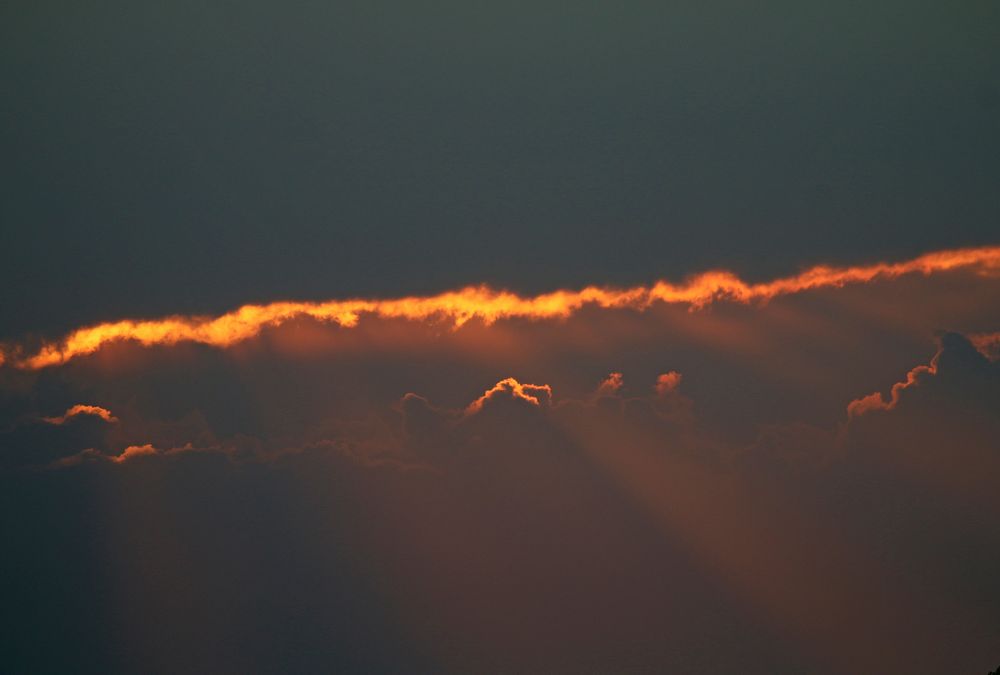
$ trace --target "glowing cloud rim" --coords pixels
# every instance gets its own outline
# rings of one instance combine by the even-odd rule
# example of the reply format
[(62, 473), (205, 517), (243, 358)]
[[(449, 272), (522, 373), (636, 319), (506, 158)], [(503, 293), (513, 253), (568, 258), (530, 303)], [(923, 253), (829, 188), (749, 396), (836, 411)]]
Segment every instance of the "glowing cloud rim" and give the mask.
[(42, 421), (48, 424), (57, 425), (62, 425), (79, 416), (93, 416), (111, 424), (118, 422), (118, 418), (113, 415), (108, 409), (98, 406), (83, 404), (76, 404), (66, 410), (64, 414), (59, 416), (43, 417)]
[(118, 341), (132, 341), (147, 346), (192, 342), (223, 348), (259, 335), (263, 328), (276, 326), (295, 319), (307, 318), (353, 328), (363, 316), (452, 323), (455, 328), (475, 318), (489, 324), (503, 319), (518, 318), (537, 320), (566, 318), (586, 306), (608, 309), (627, 308), (642, 311), (657, 303), (686, 305), (693, 310), (720, 301), (748, 304), (815, 289), (865, 283), (917, 273), (926, 275), (960, 269), (996, 274), (1000, 271), (1000, 246), (937, 251), (903, 262), (844, 267), (819, 265), (792, 276), (761, 283), (747, 283), (730, 271), (718, 270), (701, 273), (678, 285), (661, 280), (651, 285), (620, 289), (592, 285), (577, 291), (563, 290), (528, 297), (486, 286), (474, 286), (430, 296), (413, 296), (394, 299), (351, 299), (320, 302), (276, 302), (264, 305), (247, 305), (217, 317), (177, 316), (153, 320), (126, 320), (104, 323), (75, 330), (59, 341), (43, 343), (34, 353), (25, 355), (19, 346), (0, 351), (0, 362), (27, 371), (61, 365)]

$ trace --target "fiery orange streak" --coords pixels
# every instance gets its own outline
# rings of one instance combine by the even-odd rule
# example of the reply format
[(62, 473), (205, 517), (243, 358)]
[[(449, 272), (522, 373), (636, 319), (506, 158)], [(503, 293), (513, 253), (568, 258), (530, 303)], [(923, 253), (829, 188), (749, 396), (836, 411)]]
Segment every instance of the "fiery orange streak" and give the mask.
[(644, 310), (656, 303), (683, 304), (695, 309), (719, 301), (746, 303), (768, 301), (774, 297), (827, 287), (838, 287), (918, 273), (926, 275), (963, 268), (983, 273), (1000, 271), (1000, 246), (934, 252), (903, 262), (851, 267), (816, 266), (796, 275), (763, 283), (747, 283), (729, 271), (710, 271), (695, 276), (680, 285), (659, 280), (655, 284), (624, 289), (590, 286), (576, 291), (564, 290), (528, 297), (480, 285), (430, 296), (392, 299), (353, 299), (322, 302), (277, 302), (265, 305), (248, 305), (217, 317), (181, 316), (145, 321), (124, 320), (78, 329), (60, 341), (45, 343), (35, 353), (22, 357), (17, 349), (0, 354), (0, 365), (6, 360), (19, 369), (34, 370), (59, 365), (96, 351), (110, 342), (129, 340), (148, 346), (195, 342), (223, 348), (258, 335), (262, 329), (301, 317), (353, 327), (363, 315), (414, 320), (439, 320), (459, 326), (474, 318), (489, 324), (507, 318), (555, 319), (568, 317), (585, 306)]

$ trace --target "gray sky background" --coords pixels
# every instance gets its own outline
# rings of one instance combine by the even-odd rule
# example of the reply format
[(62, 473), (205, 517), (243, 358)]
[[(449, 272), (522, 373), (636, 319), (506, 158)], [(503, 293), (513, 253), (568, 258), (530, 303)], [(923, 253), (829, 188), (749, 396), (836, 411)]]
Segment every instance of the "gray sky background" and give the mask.
[(250, 301), (424, 292), (484, 281), (521, 290), (674, 278), (709, 267), (728, 266), (750, 276), (771, 276), (811, 262), (901, 257), (935, 248), (997, 242), (1000, 208), (1000, 11), (996, 2), (687, 2), (683, 3), (411, 2), (40, 2), (8, 2), (0, 12), (0, 223), (0, 337), (55, 331), (114, 317), (217, 311)]

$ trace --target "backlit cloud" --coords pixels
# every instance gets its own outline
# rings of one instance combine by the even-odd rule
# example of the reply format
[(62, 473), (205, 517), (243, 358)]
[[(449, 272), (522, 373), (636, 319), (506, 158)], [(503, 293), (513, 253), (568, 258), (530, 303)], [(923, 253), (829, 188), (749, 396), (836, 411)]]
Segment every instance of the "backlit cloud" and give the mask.
[(624, 383), (623, 375), (619, 372), (612, 372), (606, 379), (601, 382), (595, 392), (595, 395), (599, 397), (611, 395), (617, 393), (622, 387)]
[(661, 374), (657, 378), (655, 389), (660, 396), (665, 396), (670, 393), (674, 392), (680, 384), (682, 377), (681, 373), (674, 371)]
[[(172, 456), (195, 451), (194, 447), (189, 443), (177, 448), (160, 449), (151, 444), (146, 444), (126, 446), (119, 454), (107, 454), (93, 448), (88, 448), (76, 454), (56, 460), (50, 464), (50, 468), (66, 468), (89, 462), (104, 462), (114, 464), (121, 464), (141, 457)], [(204, 451), (225, 451), (221, 448), (211, 448)]]
[(75, 418), (82, 415), (97, 417), (109, 423), (115, 423), (119, 420), (108, 410), (99, 406), (80, 404), (70, 407), (63, 415), (41, 418), (45, 423), (56, 425), (62, 425)]
[[(701, 277), (715, 292), (681, 300), (651, 288), (525, 298), (478, 288), (452, 303), (415, 297), (416, 314), (380, 300), (324, 315), (318, 305), (278, 304), (216, 317), (115, 324), (73, 355), (127, 341), (78, 366), (31, 372), (31, 350), (20, 351), (0, 372), (0, 478), (18, 506), (4, 511), (13, 523), (30, 511), (63, 542), (101, 542), (77, 553), (100, 569), (115, 563), (143, 617), (152, 602), (174, 619), (174, 632), (246, 624), (239, 653), (250, 653), (262, 630), (251, 605), (290, 603), (278, 620), (298, 613), (305, 597), (348, 624), (356, 619), (341, 609), (346, 588), (372, 588), (406, 632), (433, 663), (421, 672), (616, 671), (626, 649), (636, 666), (659, 672), (752, 672), (973, 672), (995, 654), (997, 537), (1000, 384), (994, 350), (1000, 279), (983, 257), (956, 258), (961, 273), (945, 274), (954, 259), (933, 257), (878, 271), (803, 275), (798, 286), (738, 283), (724, 273)], [(62, 545), (33, 550), (35, 532), (26, 530), (18, 543), (24, 571), (64, 556)], [(239, 349), (142, 350), (139, 345), (205, 344), (226, 347), (242, 340)], [(234, 597), (247, 600), (230, 614), (206, 621), (205, 607), (231, 608)], [(262, 536), (281, 543), (281, 556), (260, 556)], [(796, 287), (826, 289), (769, 302)], [(494, 314), (489, 303), (502, 296), (513, 300)], [(57, 343), (54, 364), (74, 359)], [(113, 637), (131, 623), (109, 623)], [(139, 623), (156, 639), (162, 627)], [(327, 564), (323, 552), (350, 559)], [(692, 647), (712, 643), (708, 657)], [(363, 633), (383, 634), (385, 621)]]
[(995, 361), (1000, 359), (1000, 332), (995, 332), (991, 333), (979, 333), (968, 335), (970, 341), (977, 350), (989, 359)]
[(419, 321), (438, 321), (457, 327), (475, 318), (489, 324), (502, 319), (523, 318), (532, 320), (563, 319), (586, 307), (644, 310), (656, 304), (682, 305), (695, 309), (720, 301), (736, 303), (765, 302), (776, 297), (817, 289), (859, 284), (914, 274), (928, 275), (962, 269), (984, 274), (996, 274), (1000, 268), (1000, 246), (934, 252), (903, 262), (848, 267), (816, 266), (796, 275), (762, 283), (749, 283), (728, 271), (708, 271), (677, 285), (662, 280), (654, 284), (623, 289), (589, 286), (579, 291), (562, 290), (529, 297), (480, 285), (430, 296), (416, 296), (385, 300), (363, 299), (332, 300), (327, 302), (277, 302), (265, 305), (247, 305), (218, 317), (178, 316), (153, 320), (122, 320), (78, 329), (59, 341), (45, 343), (33, 352), (14, 346), (0, 356), (20, 369), (35, 370), (59, 365), (118, 341), (131, 341), (147, 346), (192, 342), (223, 348), (254, 337), (264, 329), (304, 317), (349, 328), (357, 325), (362, 316)]
[(888, 401), (880, 392), (875, 392), (850, 402), (847, 407), (848, 417), (856, 417), (877, 410), (891, 410), (898, 405), (903, 391), (911, 387), (917, 386), (923, 377), (937, 373), (937, 355), (930, 364), (917, 366), (910, 370), (903, 381), (895, 383), (891, 388)]
[(523, 401), (534, 406), (548, 406), (551, 402), (552, 390), (549, 385), (522, 384), (512, 377), (508, 377), (495, 385), (484, 393), (481, 397), (470, 403), (466, 409), (466, 414), (473, 414), (479, 412), (492, 400), (508, 400)]

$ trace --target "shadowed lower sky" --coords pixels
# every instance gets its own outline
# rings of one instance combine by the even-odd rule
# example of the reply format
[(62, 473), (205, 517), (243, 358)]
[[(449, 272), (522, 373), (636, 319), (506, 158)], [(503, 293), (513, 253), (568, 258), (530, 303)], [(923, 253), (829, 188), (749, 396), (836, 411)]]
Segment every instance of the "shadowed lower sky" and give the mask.
[(0, 7), (0, 671), (39, 673), (713, 673), (853, 675), (857, 673), (986, 673), (1000, 663), (1000, 102), (1000, 6), (996, 2), (530, 3), (39, 2)]
[(5, 656), (16, 672), (346, 672), (715, 673), (988, 672), (1000, 654), (1000, 538), (1000, 416), (1000, 280), (995, 253), (983, 262), (939, 269), (903, 264), (906, 271), (761, 296), (721, 292), (702, 304), (664, 299), (616, 304), (592, 299), (563, 312), (543, 296), (494, 315), (496, 296), (459, 295), (458, 315), (435, 307), (449, 296), (371, 305), (344, 319), (339, 304), (298, 307), (272, 321), (268, 305), (219, 317), (100, 325), (28, 353), (14, 350), (0, 368), (0, 522), (7, 548), (0, 570)]

